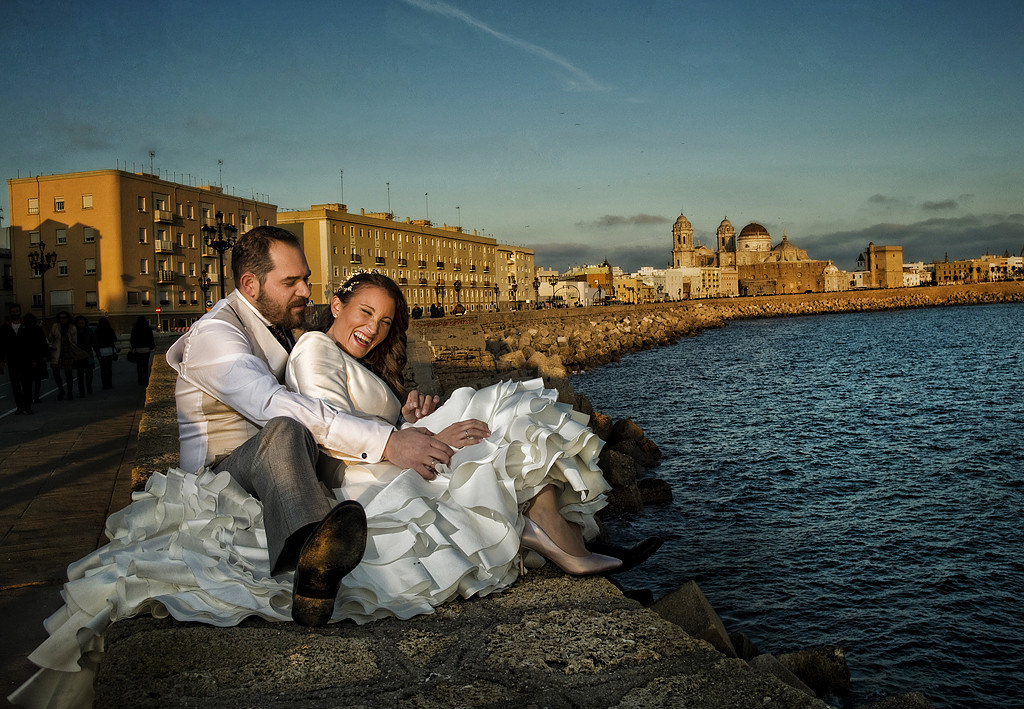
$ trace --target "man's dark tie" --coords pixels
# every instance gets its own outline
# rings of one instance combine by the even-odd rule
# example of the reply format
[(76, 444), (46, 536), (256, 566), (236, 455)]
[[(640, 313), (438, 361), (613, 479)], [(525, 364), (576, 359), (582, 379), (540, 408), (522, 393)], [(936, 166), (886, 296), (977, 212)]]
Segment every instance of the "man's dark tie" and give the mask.
[(275, 326), (267, 325), (270, 331), (287, 352), (291, 352), (293, 345), (291, 334), (287, 329), (282, 326)]

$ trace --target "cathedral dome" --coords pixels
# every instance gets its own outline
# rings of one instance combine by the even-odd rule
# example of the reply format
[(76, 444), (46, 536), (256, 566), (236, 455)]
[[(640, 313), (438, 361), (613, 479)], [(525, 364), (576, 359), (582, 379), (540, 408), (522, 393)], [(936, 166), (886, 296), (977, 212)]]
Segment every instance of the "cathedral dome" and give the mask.
[(751, 223), (744, 227), (737, 238), (737, 244), (738, 250), (767, 251), (771, 251), (772, 247), (770, 234), (763, 226), (757, 223)]
[(688, 229), (692, 229), (692, 224), (684, 215), (680, 214), (675, 223), (676, 227)]

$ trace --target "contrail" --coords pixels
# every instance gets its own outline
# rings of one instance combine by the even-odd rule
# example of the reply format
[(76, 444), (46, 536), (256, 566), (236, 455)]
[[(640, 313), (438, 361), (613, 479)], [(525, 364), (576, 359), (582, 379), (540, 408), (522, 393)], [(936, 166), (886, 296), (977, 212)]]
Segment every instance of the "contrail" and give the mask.
[(465, 12), (445, 2), (433, 2), (429, 0), (401, 0), (407, 4), (425, 11), (459, 20), (494, 37), (502, 42), (553, 63), (570, 74), (566, 78), (570, 89), (577, 91), (605, 91), (611, 87), (602, 84), (564, 58), (542, 47), (493, 29)]

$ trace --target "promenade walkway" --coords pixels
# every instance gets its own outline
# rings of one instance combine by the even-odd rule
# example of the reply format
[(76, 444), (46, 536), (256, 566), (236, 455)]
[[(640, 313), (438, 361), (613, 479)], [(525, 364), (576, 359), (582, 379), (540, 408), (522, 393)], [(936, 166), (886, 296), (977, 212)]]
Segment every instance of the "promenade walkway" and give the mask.
[(114, 365), (114, 389), (103, 390), (96, 370), (92, 395), (58, 402), (52, 378), (44, 383), (41, 400), (32, 416), (14, 416), (10, 398), (0, 398), (0, 602), (0, 620), (4, 642), (0, 644), (0, 707), (10, 707), (5, 697), (36, 670), (25, 656), (47, 637), (42, 621), (61, 606), (60, 588), (66, 579), (66, 566), (107, 541), (103, 533), (106, 516), (130, 502), (130, 480), (139, 420), (145, 400), (145, 389), (136, 383), (135, 365), (121, 358)]

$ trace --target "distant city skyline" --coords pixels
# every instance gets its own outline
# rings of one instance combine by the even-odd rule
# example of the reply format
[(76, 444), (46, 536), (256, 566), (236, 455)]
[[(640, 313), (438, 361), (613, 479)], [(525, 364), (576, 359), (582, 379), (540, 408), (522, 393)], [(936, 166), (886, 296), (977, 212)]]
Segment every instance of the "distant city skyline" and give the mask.
[[(714, 249), (714, 232), (724, 216), (738, 229), (753, 221), (766, 226), (776, 244), (784, 233), (811, 256), (850, 270), (868, 243), (901, 245), (907, 261), (1019, 253), (1024, 245), (1024, 140), (1019, 129), (1024, 52), (1017, 34), (1024, 21), (1020, 2), (899, 4), (709, 3), (610, 2), (516, 3), (401, 0), (311, 3), (287, 8), (261, 0), (212, 6), (188, 0), (166, 7), (113, 2), (95, 8), (53, 1), (11, 1), (1, 30), (7, 111), (0, 129), (0, 177), (113, 168), (118, 162), (169, 175), (192, 175), (241, 195), (256, 193), (286, 211), (330, 202), (455, 225), (534, 249), (538, 266), (610, 262), (630, 271), (671, 261), (671, 225), (681, 212), (693, 223), (695, 239)], [(10, 215), (5, 189), (0, 205)]]

